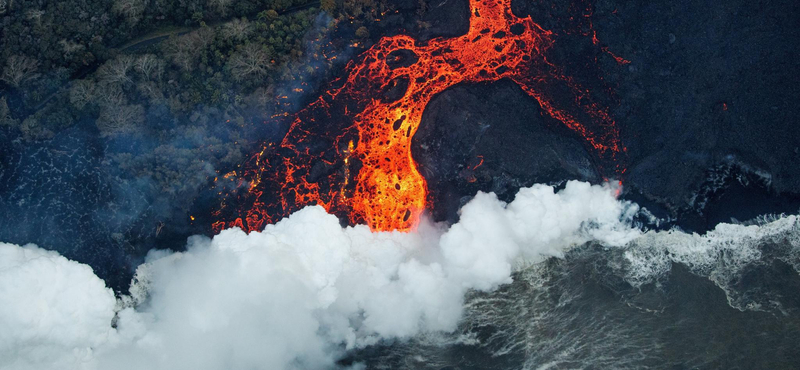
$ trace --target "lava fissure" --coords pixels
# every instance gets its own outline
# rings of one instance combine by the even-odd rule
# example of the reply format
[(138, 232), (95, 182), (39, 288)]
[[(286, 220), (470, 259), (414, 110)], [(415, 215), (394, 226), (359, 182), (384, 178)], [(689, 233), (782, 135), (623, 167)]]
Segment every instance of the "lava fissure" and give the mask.
[(506, 78), (512, 80), (539, 103), (543, 111), (583, 137), (591, 150), (601, 158), (613, 160), (625, 150), (620, 143), (618, 130), (607, 108), (592, 100), (591, 94), (547, 59), (547, 51), (553, 46), (554, 34), (533, 22), (530, 17), (520, 18), (511, 13), (511, 0), (470, 0), (471, 16), (468, 34), (453, 38), (435, 38), (423, 43), (405, 35), (385, 37), (346, 66), (344, 80), (334, 81), (331, 88), (295, 116), (287, 134), (279, 145), (269, 144), (248, 162), (242, 175), (251, 182), (246, 195), (252, 205), (233, 221), (216, 223), (215, 227), (238, 226), (250, 231), (262, 229), (267, 222), (309, 204), (320, 204), (330, 212), (348, 216), (350, 223), (366, 223), (374, 230), (408, 230), (414, 227), (426, 206), (427, 185), (411, 155), (411, 141), (418, 128), (425, 108), (433, 97), (456, 84), (490, 82)]

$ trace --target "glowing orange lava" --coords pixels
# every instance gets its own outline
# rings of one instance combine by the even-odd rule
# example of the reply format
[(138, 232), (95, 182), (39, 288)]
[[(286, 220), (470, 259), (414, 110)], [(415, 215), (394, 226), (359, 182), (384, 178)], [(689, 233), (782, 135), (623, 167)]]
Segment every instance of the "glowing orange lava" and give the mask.
[(594, 102), (588, 91), (565, 75), (547, 59), (547, 52), (553, 45), (553, 33), (543, 29), (529, 17), (520, 18), (511, 13), (511, 0), (470, 0), (471, 18), (468, 34), (454, 38), (436, 38), (424, 43), (404, 35), (384, 38), (347, 65), (344, 77), (332, 83), (332, 87), (315, 101), (297, 114), (288, 133), (279, 145), (268, 145), (246, 165), (245, 175), (251, 181), (249, 190), (252, 206), (243, 216), (227, 223), (219, 222), (215, 227), (238, 226), (251, 230), (261, 230), (266, 222), (309, 204), (320, 204), (330, 212), (347, 215), (352, 223), (366, 223), (374, 230), (408, 230), (414, 227), (426, 206), (426, 182), (419, 172), (411, 153), (411, 141), (418, 128), (425, 108), (434, 96), (457, 84), (495, 81), (505, 78), (516, 82), (525, 92), (538, 101), (544, 111), (584, 138), (591, 149), (600, 157), (613, 160), (623, 149), (619, 142), (618, 131), (606, 107)]

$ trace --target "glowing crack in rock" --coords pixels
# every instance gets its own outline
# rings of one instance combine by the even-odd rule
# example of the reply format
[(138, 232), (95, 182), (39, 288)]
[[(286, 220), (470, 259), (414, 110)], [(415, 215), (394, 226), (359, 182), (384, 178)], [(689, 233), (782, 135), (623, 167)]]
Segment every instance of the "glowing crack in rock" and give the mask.
[(423, 43), (404, 35), (386, 37), (346, 65), (343, 77), (337, 80), (315, 101), (297, 113), (285, 138), (277, 145), (269, 144), (246, 164), (243, 174), (250, 182), (247, 194), (248, 204), (233, 221), (217, 221), (215, 229), (238, 226), (250, 231), (262, 229), (265, 224), (305, 205), (320, 204), (330, 212), (348, 216), (350, 223), (366, 223), (374, 230), (408, 230), (414, 228), (426, 206), (427, 183), (418, 170), (411, 152), (411, 140), (418, 129), (425, 108), (434, 96), (457, 84), (487, 82), (510, 79), (538, 102), (545, 113), (556, 119), (584, 138), (589, 149), (601, 158), (614, 160), (624, 149), (620, 143), (618, 129), (607, 108), (593, 101), (588, 90), (582, 87), (547, 59), (547, 52), (553, 45), (554, 34), (534, 23), (530, 17), (520, 18), (511, 13), (511, 0), (470, 0), (470, 27), (465, 35), (453, 38), (435, 38)]

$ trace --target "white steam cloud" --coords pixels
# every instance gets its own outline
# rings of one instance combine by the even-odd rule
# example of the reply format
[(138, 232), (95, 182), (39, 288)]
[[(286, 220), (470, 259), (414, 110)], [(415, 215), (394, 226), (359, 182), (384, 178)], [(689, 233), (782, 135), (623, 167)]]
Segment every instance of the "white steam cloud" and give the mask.
[(641, 234), (629, 224), (637, 206), (616, 200), (614, 188), (570, 181), (561, 192), (542, 185), (520, 190), (514, 201), (506, 205), (491, 194), (480, 193), (462, 209), (459, 222), (449, 227), (424, 222), (415, 233), (374, 233), (364, 226), (341, 228), (337, 219), (318, 207), (307, 207), (259, 233), (246, 234), (238, 229), (226, 230), (214, 238), (192, 237), (185, 253), (153, 251), (139, 268), (129, 296), (118, 300), (89, 267), (36, 247), (0, 244), (0, 369), (306, 369), (331, 368), (346, 350), (370, 345), (384, 339), (406, 338), (427, 331), (453, 331), (461, 318), (464, 294), (471, 289), (489, 291), (509, 282), (516, 262), (535, 262), (550, 256), (560, 256), (566, 248), (589, 240), (620, 247)]

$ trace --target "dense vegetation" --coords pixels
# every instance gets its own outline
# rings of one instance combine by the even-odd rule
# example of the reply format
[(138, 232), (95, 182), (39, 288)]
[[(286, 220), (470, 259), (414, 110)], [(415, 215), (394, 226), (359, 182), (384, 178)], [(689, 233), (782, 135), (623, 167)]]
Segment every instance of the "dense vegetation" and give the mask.
[(0, 68), (0, 133), (16, 145), (29, 145), (48, 140), (66, 130), (88, 130), (105, 143), (103, 174), (131, 182), (146, 179), (152, 191), (173, 199), (191, 199), (198, 189), (219, 174), (236, 168), (257, 142), (282, 133), (282, 128), (270, 118), (296, 110), (353, 53), (370, 44), (370, 30), (384, 14), (394, 12), (395, 2), (384, 0), (239, 0), (74, 0), (55, 2), (40, 0), (0, 0)]

